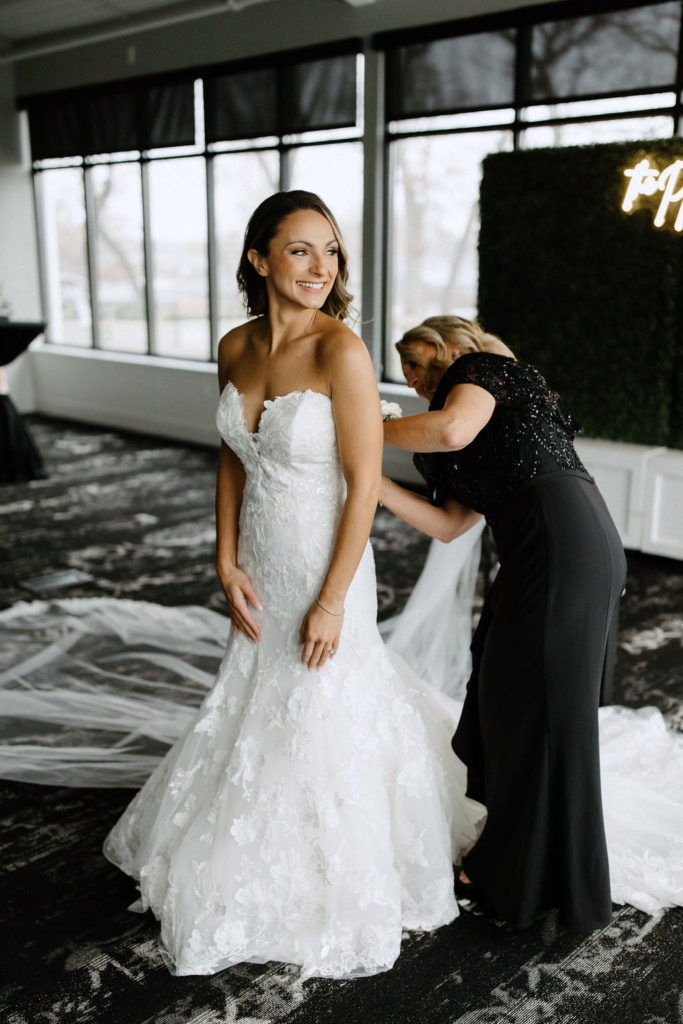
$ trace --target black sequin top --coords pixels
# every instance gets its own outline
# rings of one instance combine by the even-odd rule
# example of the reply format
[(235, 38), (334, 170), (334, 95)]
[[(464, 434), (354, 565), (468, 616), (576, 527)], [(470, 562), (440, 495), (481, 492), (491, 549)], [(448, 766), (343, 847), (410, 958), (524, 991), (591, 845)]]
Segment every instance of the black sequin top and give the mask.
[(451, 389), (459, 383), (471, 383), (483, 388), (495, 398), (497, 403), (490, 420), (471, 443), (461, 450), (441, 453), (417, 453), (414, 457), (415, 466), (426, 480), (432, 501), (439, 506), (449, 495), (490, 518), (501, 504), (540, 473), (570, 470), (587, 473), (572, 443), (577, 426), (561, 406), (559, 398), (538, 371), (509, 357), (487, 353), (469, 353), (459, 357), (442, 377), (430, 405), (430, 410), (442, 409)]

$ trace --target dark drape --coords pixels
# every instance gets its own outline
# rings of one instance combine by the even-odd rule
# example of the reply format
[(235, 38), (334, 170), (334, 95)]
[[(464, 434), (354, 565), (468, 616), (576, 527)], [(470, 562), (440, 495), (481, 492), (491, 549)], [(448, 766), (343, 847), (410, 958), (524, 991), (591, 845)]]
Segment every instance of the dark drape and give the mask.
[(60, 158), (192, 144), (195, 140), (194, 91), (193, 80), (162, 83), (122, 83), (88, 89), (84, 88), (28, 97), (23, 103), (28, 111), (32, 155), (34, 160)]
[(356, 123), (356, 47), (348, 52), (315, 57), (282, 55), (275, 61), (258, 65), (238, 65), (207, 74), (204, 78), (206, 135), (207, 143), (348, 127)]
[(388, 51), (388, 115), (390, 120), (445, 114), (466, 109), (512, 105), (514, 98), (515, 31), (506, 30), (440, 39), (399, 46)]
[(186, 145), (195, 143), (194, 81), (203, 80), (206, 141), (210, 143), (347, 127), (356, 124), (358, 40), (349, 40), (329, 47), (285, 52), (265, 58), (190, 70), (165, 78), (159, 76), (19, 98), (18, 105), (28, 110), (33, 160), (67, 158)]

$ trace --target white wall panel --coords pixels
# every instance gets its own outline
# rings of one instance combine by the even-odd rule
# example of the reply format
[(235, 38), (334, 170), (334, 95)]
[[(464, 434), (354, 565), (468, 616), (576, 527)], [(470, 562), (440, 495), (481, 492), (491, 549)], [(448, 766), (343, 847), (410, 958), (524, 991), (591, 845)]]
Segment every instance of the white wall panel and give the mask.
[(614, 520), (624, 546), (637, 550), (641, 549), (646, 502), (646, 480), (648, 464), (651, 458), (666, 450), (662, 448), (581, 438), (576, 440), (576, 448), (587, 469), (593, 475)]
[(37, 410), (47, 415), (62, 417), (203, 444), (218, 443), (214, 420), (218, 391), (215, 365), (189, 363), (173, 360), (96, 352), (84, 352), (45, 345), (31, 349)]
[(647, 501), (645, 517), (642, 550), (683, 560), (683, 451), (668, 450), (651, 459), (648, 464), (646, 488)]

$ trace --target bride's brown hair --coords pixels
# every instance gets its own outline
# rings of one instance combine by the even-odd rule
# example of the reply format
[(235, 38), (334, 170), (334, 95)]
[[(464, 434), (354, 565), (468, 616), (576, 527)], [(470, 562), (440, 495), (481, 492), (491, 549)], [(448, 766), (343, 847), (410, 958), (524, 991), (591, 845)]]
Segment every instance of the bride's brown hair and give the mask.
[[(395, 345), (402, 362), (410, 362), (426, 367), (427, 372), (422, 382), (422, 387), (426, 395), (432, 396), (443, 373), (452, 363), (457, 356), (470, 352), (487, 352), (515, 359), (514, 353), (498, 336), (485, 332), (477, 322), (450, 315), (428, 317), (422, 323), (407, 331)], [(415, 342), (427, 342), (435, 347), (435, 356), (428, 360), (412, 347)]]
[(333, 215), (325, 203), (316, 194), (302, 190), (292, 190), (275, 193), (262, 202), (253, 213), (246, 228), (241, 256), (236, 276), (239, 289), (243, 296), (248, 314), (252, 316), (261, 316), (267, 312), (268, 302), (265, 279), (259, 275), (248, 259), (249, 250), (254, 249), (264, 256), (268, 255), (271, 240), (275, 237), (283, 220), (291, 214), (304, 210), (313, 210), (327, 219), (331, 226), (338, 245), (338, 272), (331, 290), (321, 310), (336, 319), (345, 320), (353, 297), (345, 287), (348, 280), (348, 254), (344, 245), (340, 229)]

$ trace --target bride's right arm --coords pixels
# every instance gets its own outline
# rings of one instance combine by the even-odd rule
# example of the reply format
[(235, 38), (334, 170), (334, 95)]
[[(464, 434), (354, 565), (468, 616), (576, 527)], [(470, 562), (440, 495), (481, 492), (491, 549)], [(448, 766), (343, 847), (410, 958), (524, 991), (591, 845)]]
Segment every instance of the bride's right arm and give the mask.
[(480, 513), (468, 508), (453, 498), (447, 498), (443, 506), (434, 506), (424, 497), (400, 486), (387, 477), (382, 477), (379, 495), (380, 503), (400, 519), (416, 529), (441, 542), (448, 543), (475, 525), (482, 517)]
[[(262, 633), (249, 611), (250, 605), (259, 610), (262, 606), (249, 578), (237, 565), (237, 553), (239, 530), (239, 519), (245, 480), (245, 473), (242, 463), (229, 446), (221, 442), (216, 485), (216, 571), (226, 597), (234, 632), (242, 632), (257, 643)], [(227, 355), (229, 335), (220, 342), (218, 359), (219, 386), (222, 393), (228, 379)]]
[(245, 478), (242, 465), (237, 457), (226, 444), (222, 441), (218, 467), (216, 493), (216, 571), (226, 596), (234, 632), (242, 631), (251, 639), (257, 642), (260, 638), (260, 629), (249, 612), (249, 605), (261, 610), (261, 605), (248, 577), (237, 565), (238, 524)]

